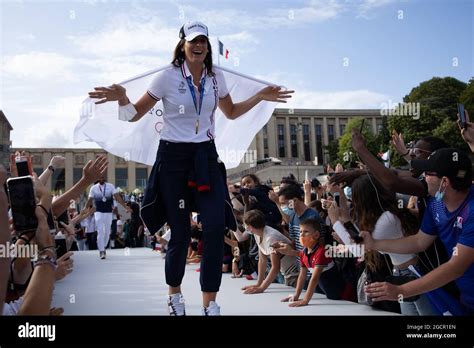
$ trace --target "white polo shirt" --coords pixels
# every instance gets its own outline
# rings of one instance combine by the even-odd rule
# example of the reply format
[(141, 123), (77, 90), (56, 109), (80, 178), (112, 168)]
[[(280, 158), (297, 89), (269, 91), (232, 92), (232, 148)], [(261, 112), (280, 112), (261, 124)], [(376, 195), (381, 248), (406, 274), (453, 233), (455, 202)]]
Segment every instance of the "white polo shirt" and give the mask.
[[(218, 106), (219, 100), (225, 97), (229, 94), (222, 71), (215, 69), (214, 76), (209, 75), (205, 66), (201, 78), (201, 84), (204, 80), (204, 89), (202, 105), (200, 114), (197, 112), (188, 83), (187, 77), (193, 78), (185, 61), (181, 67), (176, 67), (170, 63), (169, 67), (157, 73), (148, 90), (148, 94), (155, 100), (162, 100), (164, 108), (164, 113), (163, 117), (164, 123), (161, 133), (161, 139), (173, 142), (190, 142), (194, 143), (208, 141), (215, 138), (215, 111)], [(199, 110), (200, 98), (200, 94), (196, 85), (192, 83), (196, 100), (197, 109)], [(196, 122), (199, 118), (199, 127), (197, 135), (196, 133)]]
[(103, 186), (99, 183), (98, 183), (92, 186), (89, 193), (89, 198), (91, 198), (94, 200), (98, 200), (100, 201), (105, 196), (106, 199), (114, 198), (113, 197), (114, 194), (118, 193), (118, 191), (113, 184), (105, 182)]

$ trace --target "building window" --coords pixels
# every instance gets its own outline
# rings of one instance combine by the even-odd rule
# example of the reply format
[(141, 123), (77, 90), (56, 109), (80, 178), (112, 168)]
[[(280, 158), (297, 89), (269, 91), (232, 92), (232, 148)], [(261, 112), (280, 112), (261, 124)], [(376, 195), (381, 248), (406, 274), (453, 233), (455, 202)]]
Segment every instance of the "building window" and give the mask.
[(85, 155), (75, 155), (74, 158), (74, 165), (80, 166), (85, 164)]
[(33, 155), (32, 158), (32, 163), (33, 165), (42, 166), (42, 156), (40, 155)]
[(285, 131), (284, 127), (286, 127), (282, 124), (279, 124), (278, 127), (278, 153), (280, 158), (282, 158), (286, 157), (285, 150)]
[(306, 125), (303, 125), (303, 137), (304, 151), (304, 155), (305, 161), (310, 161), (311, 159), (310, 148), (310, 144), (309, 125), (304, 124)]
[(322, 126), (317, 124), (316, 126), (315, 124), (316, 144), (317, 152), (318, 164), (323, 164), (324, 160), (323, 153), (323, 141)]
[(290, 126), (290, 132), (291, 150), (291, 155), (293, 158), (297, 158), (298, 157), (298, 153), (297, 134), (297, 126), (293, 124), (291, 125)]
[(328, 140), (330, 144), (334, 139), (334, 125), (328, 125)]
[(84, 169), (75, 167), (73, 169), (73, 185), (74, 185), (81, 179), (83, 170)]
[(342, 136), (344, 134), (346, 125), (344, 124), (340, 124), (340, 136)]
[(63, 168), (57, 168), (54, 172), (52, 176), (52, 190), (56, 192), (57, 193), (64, 192), (65, 188), (65, 169)]
[(147, 170), (147, 168), (136, 168), (136, 188), (145, 189), (148, 177)]
[(262, 133), (263, 135), (263, 140), (264, 154), (265, 152), (264, 158), (268, 156), (268, 132), (267, 125), (264, 125)]
[(122, 188), (127, 189), (128, 187), (128, 168), (115, 168), (115, 184), (116, 188)]

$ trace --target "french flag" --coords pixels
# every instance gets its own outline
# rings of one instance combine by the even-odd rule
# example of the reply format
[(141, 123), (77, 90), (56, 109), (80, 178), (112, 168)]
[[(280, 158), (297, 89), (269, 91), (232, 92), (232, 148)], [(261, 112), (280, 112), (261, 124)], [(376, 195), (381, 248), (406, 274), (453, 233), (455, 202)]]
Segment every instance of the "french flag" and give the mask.
[(230, 53), (228, 49), (225, 49), (224, 51), (224, 45), (220, 40), (218, 41), (219, 45), (219, 54), (225, 57), (225, 59), (228, 59), (229, 53)]

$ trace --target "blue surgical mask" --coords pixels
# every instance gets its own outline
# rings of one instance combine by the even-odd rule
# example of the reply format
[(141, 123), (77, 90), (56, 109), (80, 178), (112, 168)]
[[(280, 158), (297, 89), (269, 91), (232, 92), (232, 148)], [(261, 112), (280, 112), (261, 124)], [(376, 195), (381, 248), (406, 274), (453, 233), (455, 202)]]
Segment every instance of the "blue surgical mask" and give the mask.
[(290, 209), (287, 205), (283, 205), (281, 208), (283, 212), (287, 215), (291, 215), (295, 214), (295, 210), (291, 208)]
[(446, 187), (441, 193), (440, 188), (441, 190), (441, 186), (443, 182), (442, 183), (441, 181), (440, 186), (438, 190), (435, 194), (435, 199), (437, 202), (441, 202), (443, 200), (445, 193)]

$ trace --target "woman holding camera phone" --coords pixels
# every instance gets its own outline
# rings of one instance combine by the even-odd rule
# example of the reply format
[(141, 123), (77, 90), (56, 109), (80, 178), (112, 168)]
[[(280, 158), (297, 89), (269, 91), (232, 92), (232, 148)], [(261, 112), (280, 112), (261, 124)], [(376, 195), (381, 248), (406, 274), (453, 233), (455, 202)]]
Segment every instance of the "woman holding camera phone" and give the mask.
[[(138, 121), (162, 98), (164, 109), (164, 124), (156, 160), (147, 187), (141, 213), (143, 220), (150, 230), (158, 230), (167, 220), (173, 232), (168, 248), (165, 267), (166, 281), (169, 286), (168, 305), (170, 315), (185, 315), (184, 299), (181, 293), (181, 284), (185, 268), (187, 249), (190, 238), (190, 214), (193, 201), (201, 214), (203, 227), (203, 257), (201, 263), (200, 281), (203, 298), (202, 314), (207, 315), (220, 315), (220, 308), (215, 301), (220, 286), (226, 214), (224, 201), (229, 201), (223, 165), (218, 157), (215, 145), (215, 111), (218, 106), (227, 118), (235, 119), (247, 112), (261, 101), (285, 102), (293, 91), (281, 91), (280, 87), (266, 87), (245, 101), (234, 103), (227, 89), (223, 73), (217, 69), (213, 69), (211, 48), (207, 26), (198, 21), (184, 24), (179, 33), (180, 40), (175, 48), (172, 62), (168, 68), (157, 73), (147, 92), (134, 105), (130, 102), (123, 87), (116, 85), (95, 88), (94, 92), (89, 93), (90, 97), (101, 99), (97, 103), (119, 101), (119, 119), (131, 122)], [(228, 224), (235, 225), (235, 221)]]

